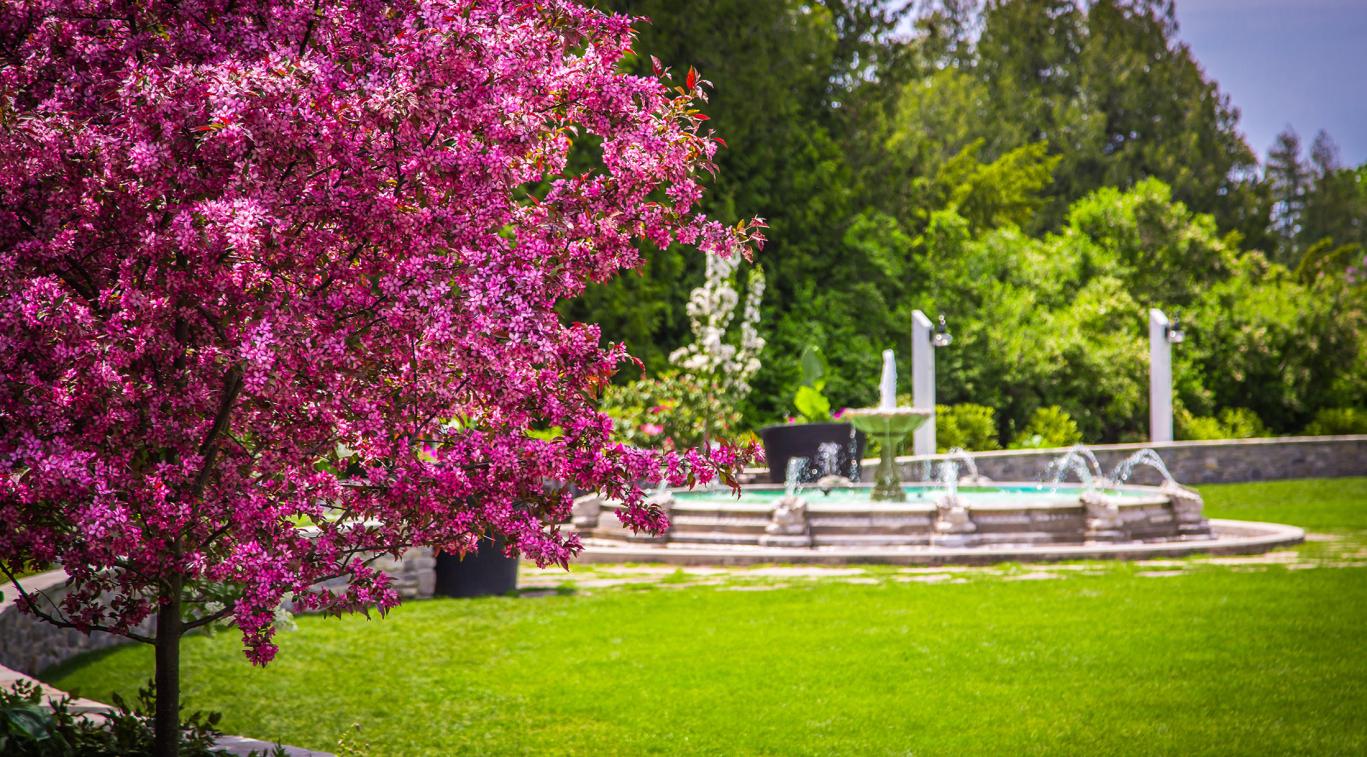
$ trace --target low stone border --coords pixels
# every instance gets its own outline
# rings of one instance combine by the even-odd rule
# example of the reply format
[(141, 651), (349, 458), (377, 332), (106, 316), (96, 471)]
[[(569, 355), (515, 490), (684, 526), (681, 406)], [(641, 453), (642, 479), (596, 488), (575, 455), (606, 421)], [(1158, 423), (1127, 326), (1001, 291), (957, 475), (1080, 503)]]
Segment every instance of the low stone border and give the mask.
[[(1106, 472), (1137, 451), (1148, 448), (1158, 453), (1176, 480), (1184, 485), (1192, 485), (1300, 478), (1323, 478), (1367, 475), (1367, 435), (1329, 436), (1089, 445)], [(1001, 450), (970, 453), (981, 474), (995, 480), (1038, 480), (1050, 461), (1069, 451), (1063, 449)], [(903, 481), (926, 480), (931, 463), (944, 459), (944, 455), (899, 457), (897, 461)], [(1151, 469), (1140, 467), (1135, 472), (1134, 483), (1156, 484), (1162, 481)], [(877, 461), (869, 460), (863, 462), (863, 480), (871, 482)], [(765, 469), (760, 480), (768, 476)]]
[(1176, 542), (1066, 545), (949, 547), (832, 547), (798, 548), (710, 545), (704, 547), (682, 544), (648, 545), (585, 539), (585, 549), (575, 562), (598, 563), (646, 562), (679, 565), (750, 565), (766, 563), (825, 564), (865, 563), (907, 565), (977, 565), (1004, 562), (1051, 562), (1092, 559), (1112, 559), (1133, 560), (1176, 557), (1198, 554), (1227, 555), (1259, 553), (1301, 543), (1306, 535), (1303, 529), (1282, 524), (1213, 519), (1209, 521), (1215, 538)]
[[(10, 688), (20, 680), (29, 681), (40, 687), (49, 700), (62, 698), (67, 693), (31, 677), (41, 670), (85, 652), (104, 648), (126, 642), (124, 638), (103, 633), (83, 634), (72, 629), (61, 629), (22, 613), (14, 605), (16, 593), (10, 584), (3, 587), (4, 598), (0, 600), (0, 662), (0, 688)], [(235, 755), (246, 755), (253, 751), (268, 753), (275, 748), (275, 743), (226, 734), (218, 740), (216, 747)], [(31, 592), (58, 589), (66, 582), (66, 572), (60, 569), (22, 579), (25, 590)], [(93, 700), (73, 698), (70, 710), (94, 718), (114, 710), (111, 706)], [(329, 754), (285, 745), (285, 752), (292, 757), (333, 757)]]

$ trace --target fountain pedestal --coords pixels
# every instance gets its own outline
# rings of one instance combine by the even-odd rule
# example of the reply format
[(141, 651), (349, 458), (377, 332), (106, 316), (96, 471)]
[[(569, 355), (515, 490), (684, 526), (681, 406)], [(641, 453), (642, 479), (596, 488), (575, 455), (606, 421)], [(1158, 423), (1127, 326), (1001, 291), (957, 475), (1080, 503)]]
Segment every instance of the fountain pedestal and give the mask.
[(865, 408), (846, 411), (841, 420), (847, 420), (858, 429), (879, 441), (881, 454), (871, 498), (875, 501), (901, 502), (906, 500), (896, 465), (896, 455), (902, 443), (908, 435), (928, 420), (934, 413), (929, 409), (899, 407), (886, 409), (878, 408)]

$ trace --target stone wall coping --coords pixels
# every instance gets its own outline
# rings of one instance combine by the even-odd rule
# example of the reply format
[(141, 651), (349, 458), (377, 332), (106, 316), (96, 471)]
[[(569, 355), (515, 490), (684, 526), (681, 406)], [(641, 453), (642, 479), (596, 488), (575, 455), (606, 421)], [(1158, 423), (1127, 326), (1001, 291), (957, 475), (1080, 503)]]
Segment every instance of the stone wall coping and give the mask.
[[(219, 738), (216, 747), (234, 755), (246, 755), (253, 751), (268, 754), (276, 747), (274, 743), (239, 736), (225, 735)], [(28, 681), (39, 687), (49, 702), (69, 695), (64, 691), (16, 670), (0, 665), (0, 688), (10, 689), (18, 681)], [(30, 593), (42, 591), (66, 584), (67, 575), (64, 570), (58, 569), (20, 579), (25, 591)], [(74, 713), (94, 718), (99, 718), (115, 709), (109, 705), (85, 698), (72, 698), (70, 709)], [(18, 595), (12, 584), (5, 584), (0, 602), (0, 614), (19, 611), (14, 605)], [(329, 753), (313, 751), (297, 747), (283, 746), (288, 757), (334, 757)]]
[[(1132, 452), (1148, 448), (1158, 452), (1169, 449), (1243, 447), (1297, 445), (1351, 442), (1367, 442), (1367, 435), (1334, 435), (1330, 436), (1302, 436), (1207, 440), (1189, 440), (1165, 442), (1137, 442), (1081, 445), (1094, 452)], [(965, 452), (975, 458), (987, 458), (1025, 455), (1060, 456), (1068, 453), (1073, 447), (1005, 449)], [(922, 455), (898, 456), (897, 462), (913, 462), (930, 459), (940, 459), (946, 457), (948, 453), (938, 453), (933, 455)], [(868, 460), (876, 462), (876, 457)]]
[[(1083, 445), (1099, 457), (1116, 458), (1144, 449), (1153, 449), (1171, 466), (1170, 452), (1182, 457), (1199, 456), (1205, 461), (1222, 459), (1227, 456), (1256, 455), (1261, 450), (1282, 450), (1289, 455), (1301, 450), (1309, 452), (1332, 450), (1340, 454), (1367, 450), (1367, 435), (1346, 435), (1265, 437), (1245, 439), (1191, 440), (1164, 442), (1135, 442)], [(1072, 447), (973, 451), (964, 453), (980, 465), (1008, 464), (1034, 460), (1050, 460), (1068, 453)], [(1302, 464), (1301, 469), (1293, 469), (1290, 475), (1187, 480), (1178, 475), (1178, 480), (1194, 484), (1287, 477), (1323, 477), (1326, 471)], [(1326, 475), (1367, 475), (1367, 451), (1355, 457), (1345, 458), (1344, 464)], [(931, 455), (901, 455), (895, 459), (899, 466), (929, 463), (946, 459), (947, 452)], [(768, 477), (768, 467), (755, 466), (746, 469), (746, 473), (758, 480)], [(875, 458), (861, 460), (861, 468), (866, 470), (878, 463)]]

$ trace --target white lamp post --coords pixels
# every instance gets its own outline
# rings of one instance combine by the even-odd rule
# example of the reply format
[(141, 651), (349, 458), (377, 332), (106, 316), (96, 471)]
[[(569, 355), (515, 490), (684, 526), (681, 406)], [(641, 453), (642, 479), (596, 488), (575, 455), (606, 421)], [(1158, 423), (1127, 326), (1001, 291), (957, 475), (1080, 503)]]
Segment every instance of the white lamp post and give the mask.
[[(953, 337), (949, 334), (943, 314), (939, 317), (937, 326), (920, 310), (915, 310), (912, 315), (912, 371), (913, 407), (933, 409), (935, 405), (935, 382), (934, 349), (951, 343)], [(914, 452), (917, 456), (934, 454), (936, 450), (936, 419), (934, 415), (914, 432)]]
[(1150, 416), (1151, 442), (1167, 442), (1173, 440), (1172, 374), (1171, 346), (1184, 341), (1184, 334), (1180, 326), (1180, 319), (1170, 320), (1160, 309), (1150, 309), (1149, 314), (1150, 361)]

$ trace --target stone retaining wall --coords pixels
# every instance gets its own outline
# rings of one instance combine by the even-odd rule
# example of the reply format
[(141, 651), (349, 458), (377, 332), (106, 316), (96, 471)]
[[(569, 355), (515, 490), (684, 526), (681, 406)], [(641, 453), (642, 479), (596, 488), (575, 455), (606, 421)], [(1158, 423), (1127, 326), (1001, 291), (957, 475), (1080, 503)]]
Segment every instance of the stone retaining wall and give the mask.
[[(1101, 445), (1089, 446), (1107, 473), (1123, 460), (1138, 450), (1150, 448), (1158, 453), (1176, 480), (1189, 485), (1299, 478), (1367, 476), (1367, 435), (1305, 437)], [(1041, 479), (1050, 461), (1065, 453), (1067, 449), (979, 451), (971, 454), (981, 474), (996, 481), (1032, 481)], [(944, 459), (943, 455), (898, 457), (903, 480), (916, 481), (930, 478), (931, 463)], [(1136, 483), (1157, 484), (1162, 480), (1150, 467), (1137, 468), (1131, 480)], [(877, 461), (870, 460), (863, 462), (863, 480), (872, 480)]]
[[(85, 652), (101, 649), (127, 642), (125, 638), (101, 632), (85, 634), (73, 629), (58, 628), (11, 607), (11, 602), (7, 601), (0, 608), (0, 665), (28, 675), (35, 675), (44, 669), (60, 663)], [(26, 590), (32, 592), (41, 591), (55, 602), (60, 602), (66, 593), (64, 572), (58, 571), (21, 580)], [(150, 619), (137, 630), (145, 634), (151, 634), (154, 624)], [(8, 601), (14, 592), (12, 586), (6, 585), (2, 589)]]
[[(83, 653), (127, 642), (124, 638), (100, 632), (85, 634), (75, 630), (58, 628), (26, 614), (9, 610), (14, 592), (12, 587), (4, 586), (6, 601), (0, 604), (0, 665), (30, 675), (35, 675), (45, 669)], [(415, 548), (400, 558), (381, 557), (372, 562), (372, 567), (390, 575), (395, 589), (404, 600), (432, 597), (435, 584), (435, 559), (430, 548)], [(29, 592), (41, 591), (54, 602), (60, 602), (66, 593), (64, 572), (57, 571), (21, 580)], [(152, 635), (154, 626), (150, 619), (137, 630), (147, 635)], [(345, 579), (336, 579), (323, 585), (338, 590), (345, 585)]]

